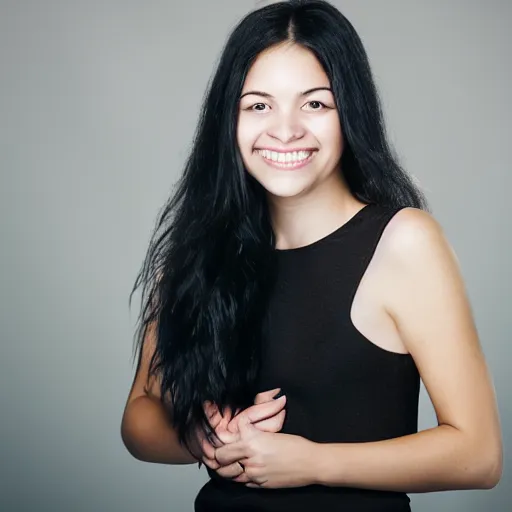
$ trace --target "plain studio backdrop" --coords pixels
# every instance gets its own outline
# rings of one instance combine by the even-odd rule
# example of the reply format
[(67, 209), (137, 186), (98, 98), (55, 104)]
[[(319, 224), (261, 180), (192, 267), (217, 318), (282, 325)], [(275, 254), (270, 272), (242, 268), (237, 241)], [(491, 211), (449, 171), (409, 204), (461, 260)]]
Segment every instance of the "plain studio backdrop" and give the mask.
[[(195, 466), (166, 466), (138, 462), (125, 450), (120, 437), (120, 420), (135, 368), (131, 365), (132, 339), (139, 300), (128, 310), (128, 295), (144, 255), (157, 214), (180, 173), (189, 148), (205, 88), (229, 31), (255, 4), (253, 0), (147, 0), (0, 0), (0, 196), (1, 218), (0, 313), (1, 333), (0, 510), (4, 512), (127, 512), (192, 512), (194, 496), (208, 477)], [(367, 49), (381, 95), (392, 142), (408, 171), (419, 180), (460, 261), (485, 354), (497, 389), (504, 438), (505, 468), (501, 484), (493, 490), (411, 495), (414, 512), (508, 510), (512, 500), (511, 456), (512, 410), (510, 370), (512, 319), (510, 308), (512, 235), (510, 134), (512, 62), (510, 58), (512, 3), (505, 0), (416, 0), (340, 0), (332, 2), (353, 22)], [(420, 428), (435, 425), (434, 412), (423, 388), (420, 407)]]

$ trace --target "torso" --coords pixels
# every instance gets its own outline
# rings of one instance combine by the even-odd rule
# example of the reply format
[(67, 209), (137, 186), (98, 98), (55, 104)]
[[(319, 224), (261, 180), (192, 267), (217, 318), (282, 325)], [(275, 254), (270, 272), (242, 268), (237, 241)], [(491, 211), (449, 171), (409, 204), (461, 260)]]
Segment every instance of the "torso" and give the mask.
[[(276, 286), (269, 303), (263, 346), (263, 362), (258, 391), (281, 387), (287, 396), (287, 415), (281, 432), (301, 436), (319, 443), (331, 442), (348, 443), (374, 441), (398, 437), (416, 432), (419, 388), (419, 375), (413, 360), (407, 352), (388, 309), (388, 298), (393, 291), (386, 231), (392, 231), (391, 221), (398, 210), (370, 205), (365, 207), (343, 226), (320, 241), (301, 248), (279, 251), (276, 256), (278, 272)], [(409, 500), (406, 494), (355, 489), (309, 486), (301, 488), (272, 490), (272, 495), (218, 478), (214, 472), (208, 471), (213, 479), (201, 492), (196, 503), (196, 511), (225, 510), (251, 510), (265, 512), (284, 510), (304, 511), (314, 509), (318, 512), (330, 510), (372, 512), (409, 511)]]

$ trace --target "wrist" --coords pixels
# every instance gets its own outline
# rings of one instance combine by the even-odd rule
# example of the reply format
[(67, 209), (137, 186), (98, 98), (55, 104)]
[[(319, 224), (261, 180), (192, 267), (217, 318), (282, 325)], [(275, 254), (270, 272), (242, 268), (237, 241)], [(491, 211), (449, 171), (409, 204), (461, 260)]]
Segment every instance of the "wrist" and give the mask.
[(307, 473), (306, 478), (309, 481), (310, 485), (322, 485), (322, 474), (324, 469), (325, 445), (321, 443), (314, 442), (308, 440), (308, 452), (305, 463), (305, 469)]
[[(333, 470), (333, 460), (338, 462), (342, 459), (337, 453), (340, 445), (336, 446), (331, 443), (315, 443), (314, 457), (313, 455), (311, 462), (311, 470), (314, 480), (314, 484), (326, 486), (330, 486), (334, 485), (331, 473)], [(336, 470), (339, 474), (340, 469), (337, 464)]]

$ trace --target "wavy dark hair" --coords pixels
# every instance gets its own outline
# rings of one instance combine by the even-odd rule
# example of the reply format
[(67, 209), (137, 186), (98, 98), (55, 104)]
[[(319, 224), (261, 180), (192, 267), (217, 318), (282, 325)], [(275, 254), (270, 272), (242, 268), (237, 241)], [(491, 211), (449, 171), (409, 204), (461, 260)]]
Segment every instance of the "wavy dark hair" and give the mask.
[(142, 298), (135, 339), (138, 352), (138, 372), (149, 326), (156, 325), (156, 345), (149, 373), (160, 378), (162, 398), (170, 396), (169, 412), (181, 442), (192, 452), (191, 437), (199, 428), (207, 434), (213, 434), (203, 410), (203, 402), (210, 399), (221, 408), (243, 409), (253, 403), (261, 357), (259, 352), (265, 308), (275, 280), (275, 240), (265, 190), (245, 169), (236, 140), (239, 99), (246, 76), (252, 64), (262, 51), (281, 43), (292, 42), (313, 52), (329, 78), (339, 114), (344, 140), (341, 168), (352, 194), (362, 202), (393, 206), (409, 206), (429, 210), (423, 194), (400, 166), (387, 140), (380, 102), (364, 47), (353, 26), (335, 7), (323, 0), (293, 0), (271, 4), (250, 13), (237, 25), (228, 39), (205, 97), (192, 148), (183, 172), (171, 197), (160, 213), (145, 259), (130, 296), (141, 286)]

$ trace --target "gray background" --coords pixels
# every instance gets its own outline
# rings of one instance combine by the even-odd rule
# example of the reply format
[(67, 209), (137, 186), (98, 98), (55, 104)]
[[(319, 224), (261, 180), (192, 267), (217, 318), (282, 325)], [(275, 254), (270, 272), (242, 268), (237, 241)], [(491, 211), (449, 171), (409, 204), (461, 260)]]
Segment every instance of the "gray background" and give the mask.
[[(133, 376), (130, 358), (138, 302), (128, 311), (127, 298), (146, 248), (156, 215), (181, 170), (196, 122), (200, 101), (228, 32), (254, 5), (253, 0), (158, 0), (0, 1), (0, 135), (1, 209), (0, 322), (2, 327), (0, 453), (0, 511), (102, 512), (107, 511), (191, 511), (193, 499), (207, 475), (195, 466), (163, 466), (137, 462), (123, 447), (119, 432), (122, 411)], [(508, 372), (510, 364), (510, 261), (512, 240), (510, 195), (511, 43), (512, 4), (507, 0), (478, 1), (342, 0), (334, 2), (354, 24), (367, 47), (384, 104), (391, 138), (408, 170), (419, 179), (460, 260), (481, 339), (498, 394), (504, 436), (505, 470), (501, 484), (493, 491), (471, 491), (412, 496), (414, 511), (506, 511), (512, 500), (510, 462), (512, 412)], [(424, 392), (421, 399), (421, 427), (432, 426), (436, 420)]]

